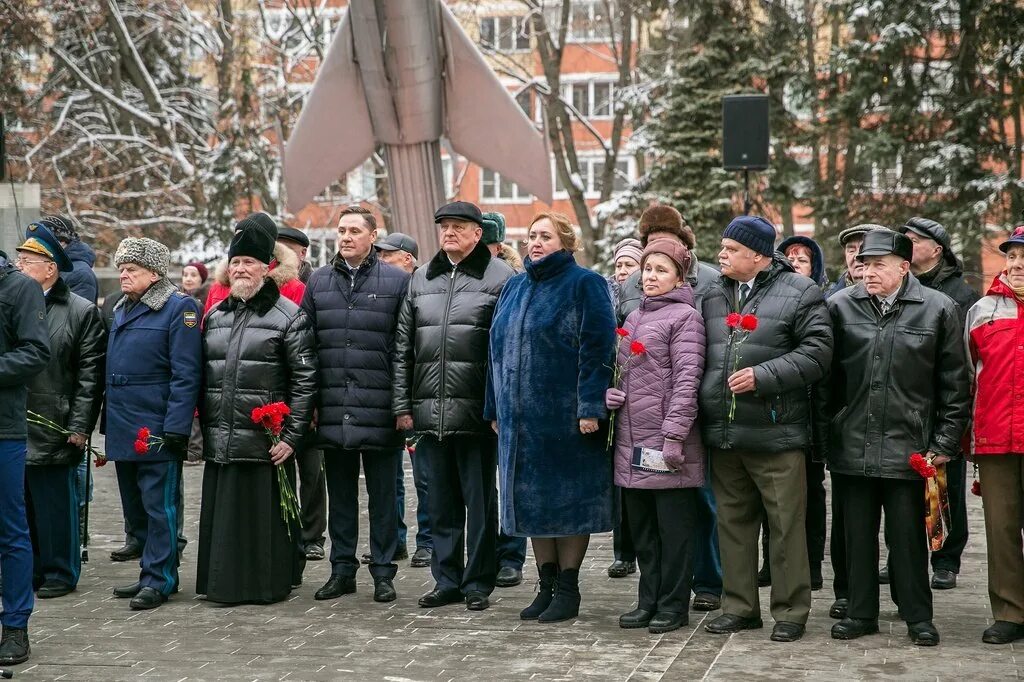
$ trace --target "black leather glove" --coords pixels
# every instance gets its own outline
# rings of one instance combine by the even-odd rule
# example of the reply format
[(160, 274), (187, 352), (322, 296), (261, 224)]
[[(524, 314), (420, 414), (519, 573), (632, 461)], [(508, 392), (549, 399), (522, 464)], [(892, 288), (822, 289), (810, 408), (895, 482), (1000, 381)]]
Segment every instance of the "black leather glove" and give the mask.
[(170, 454), (185, 459), (187, 455), (189, 435), (170, 433), (164, 433), (162, 437), (163, 439), (163, 450)]

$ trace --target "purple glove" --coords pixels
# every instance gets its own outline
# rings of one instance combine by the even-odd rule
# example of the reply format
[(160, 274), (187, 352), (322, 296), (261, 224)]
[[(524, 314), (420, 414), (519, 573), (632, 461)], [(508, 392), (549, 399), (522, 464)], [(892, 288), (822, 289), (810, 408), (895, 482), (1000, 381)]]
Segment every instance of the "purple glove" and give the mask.
[(683, 451), (683, 442), (675, 440), (665, 439), (662, 452), (665, 463), (669, 465), (672, 469), (677, 471), (683, 468), (685, 461), (685, 457)]
[(625, 394), (622, 390), (614, 388), (609, 388), (606, 392), (606, 407), (610, 410), (615, 410), (621, 408), (625, 403)]

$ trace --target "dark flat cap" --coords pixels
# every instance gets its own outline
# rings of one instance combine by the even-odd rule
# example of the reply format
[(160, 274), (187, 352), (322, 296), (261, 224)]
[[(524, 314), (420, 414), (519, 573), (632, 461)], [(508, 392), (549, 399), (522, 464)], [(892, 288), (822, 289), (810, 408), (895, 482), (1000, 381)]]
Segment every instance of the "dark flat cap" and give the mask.
[(847, 228), (841, 231), (838, 236), (838, 240), (841, 246), (845, 246), (851, 240), (855, 238), (862, 237), (869, 231), (877, 229), (889, 229), (881, 225), (869, 224), (861, 224)]
[(291, 241), (308, 248), (310, 244), (310, 241), (307, 235), (302, 231), (295, 228), (284, 226), (278, 227), (278, 240), (283, 239)]
[(418, 244), (413, 238), (406, 234), (395, 232), (387, 235), (378, 240), (374, 245), (378, 250), (387, 251), (404, 251), (410, 253), (414, 258), (418, 258)]
[(944, 226), (933, 220), (921, 217), (911, 217), (899, 231), (904, 234), (911, 231), (936, 242), (943, 248), (943, 258), (953, 265), (957, 264), (956, 256), (952, 249), (951, 238)]
[(904, 234), (887, 229), (869, 230), (865, 235), (863, 243), (857, 255), (857, 259), (862, 261), (866, 256), (873, 256), (896, 255), (907, 261), (912, 261), (913, 243)]
[(483, 225), (483, 217), (481, 211), (478, 206), (470, 202), (456, 201), (443, 206), (436, 211), (434, 217), (436, 223), (440, 223), (442, 219), (447, 218), (475, 223), (482, 227)]

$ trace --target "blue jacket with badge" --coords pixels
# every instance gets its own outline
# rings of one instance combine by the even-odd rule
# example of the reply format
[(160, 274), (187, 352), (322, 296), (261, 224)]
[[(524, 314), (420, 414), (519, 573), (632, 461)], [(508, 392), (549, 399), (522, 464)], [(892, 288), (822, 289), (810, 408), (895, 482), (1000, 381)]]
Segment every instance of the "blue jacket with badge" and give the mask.
[(168, 433), (188, 436), (190, 432), (201, 385), (202, 359), (201, 312), (195, 299), (179, 292), (169, 280), (161, 279), (146, 291), (137, 304), (129, 308), (127, 298), (118, 303), (109, 335), (106, 374), (106, 456), (112, 461), (166, 461), (178, 458), (164, 448), (153, 446), (144, 456), (134, 452), (134, 444), (139, 428), (146, 426), (156, 438)]

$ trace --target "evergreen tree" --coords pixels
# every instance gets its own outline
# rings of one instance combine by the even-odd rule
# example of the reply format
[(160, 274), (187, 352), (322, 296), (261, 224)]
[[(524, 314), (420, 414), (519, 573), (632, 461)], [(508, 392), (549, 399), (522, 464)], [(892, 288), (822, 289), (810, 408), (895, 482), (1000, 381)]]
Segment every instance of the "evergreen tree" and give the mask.
[(699, 257), (710, 260), (716, 252), (721, 231), (737, 211), (737, 200), (742, 190), (742, 176), (722, 169), (721, 150), (722, 120), (722, 97), (731, 94), (753, 92), (759, 63), (757, 41), (748, 4), (731, 0), (713, 0), (690, 4), (677, 3), (658, 46), (644, 65), (648, 77), (654, 81), (654, 99), (649, 120), (639, 132), (651, 157), (648, 173), (634, 186), (630, 204), (634, 214), (653, 201), (668, 203), (678, 208), (697, 235)]

